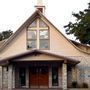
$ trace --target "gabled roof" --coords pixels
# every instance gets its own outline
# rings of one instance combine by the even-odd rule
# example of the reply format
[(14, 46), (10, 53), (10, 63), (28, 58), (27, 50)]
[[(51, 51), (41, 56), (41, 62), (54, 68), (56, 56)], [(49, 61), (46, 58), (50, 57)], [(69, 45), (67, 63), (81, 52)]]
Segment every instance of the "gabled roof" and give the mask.
[(84, 52), (88, 52), (86, 53), (90, 54), (90, 45), (83, 44), (72, 40), (70, 40), (76, 47), (80, 49)]
[(32, 17), (30, 17), (18, 28), (14, 34), (9, 37), (7, 41), (3, 44), (4, 45), (0, 47), (0, 53), (7, 45), (8, 44), (21, 32), (22, 29), (23, 31), (23, 28), (28, 27), (31, 22), (36, 18), (38, 17), (36, 16), (40, 16), (39, 13), (40, 15), (40, 11), (36, 10), (31, 16)]
[(70, 40), (71, 42), (77, 46), (78, 45), (79, 45), (90, 48), (90, 44), (89, 46), (85, 44), (80, 43), (72, 40)]
[(78, 50), (84, 53), (89, 54), (90, 54), (90, 53), (84, 51), (79, 48), (68, 39), (60, 32), (60, 30), (55, 27), (43, 14), (38, 10), (37, 10), (31, 15), (32, 16), (28, 18), (18, 29), (7, 41), (7, 42), (4, 43), (2, 47), (0, 47), (0, 53), (7, 45), (8, 44), (21, 32), (22, 29), (23, 31), (23, 28), (27, 27), (31, 24), (29, 23), (32, 23), (33, 20), (38, 17), (42, 17), (52, 25), (64, 38), (72, 45)]
[[(29, 56), (29, 57), (34, 55), (35, 56), (42, 54), (53, 56), (55, 57), (62, 58), (62, 62), (73, 65), (75, 65), (81, 62), (75, 59), (73, 59), (67, 56), (57, 55), (53, 53), (45, 51), (37, 50), (31, 50), (31, 51), (23, 53), (13, 56), (5, 58), (0, 60), (0, 65), (4, 65), (8, 64), (14, 60), (28, 56)], [(39, 60), (38, 59), (38, 61), (39, 61)]]
[(2, 41), (0, 41), (0, 46), (2, 43)]
[(8, 40), (6, 39), (1, 41), (0, 42), (0, 48), (1, 48), (3, 44)]

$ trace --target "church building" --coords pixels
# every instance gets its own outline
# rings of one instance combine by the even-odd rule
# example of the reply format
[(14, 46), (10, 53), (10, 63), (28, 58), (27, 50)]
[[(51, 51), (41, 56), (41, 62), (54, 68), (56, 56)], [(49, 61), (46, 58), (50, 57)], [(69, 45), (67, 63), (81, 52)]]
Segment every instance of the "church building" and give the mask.
[(70, 90), (71, 86), (72, 88), (72, 83), (77, 82), (80, 86), (84, 83), (85, 83), (89, 86), (87, 87), (90, 88), (90, 46), (78, 43), (67, 38), (61, 33), (59, 29), (58, 29), (48, 20), (44, 14), (45, 12), (45, 7), (43, 4), (42, 0), (37, 0), (37, 4), (35, 7), (36, 9), (34, 13), (22, 24), (19, 28), (11, 37), (4, 41), (1, 41), (0, 44), (0, 90), (2, 89), (5, 90), (40, 90)]

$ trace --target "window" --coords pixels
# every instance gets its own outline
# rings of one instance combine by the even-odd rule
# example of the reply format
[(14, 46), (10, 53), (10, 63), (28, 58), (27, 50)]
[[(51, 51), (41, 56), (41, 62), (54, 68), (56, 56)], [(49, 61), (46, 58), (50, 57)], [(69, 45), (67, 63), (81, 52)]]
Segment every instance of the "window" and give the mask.
[(40, 39), (48, 39), (49, 38), (48, 31), (49, 30), (40, 30)]
[(40, 18), (39, 23), (39, 27), (47, 27), (47, 26)]
[(32, 30), (28, 31), (28, 39), (36, 39), (36, 31), (35, 30)]
[(21, 88), (23, 86), (26, 86), (26, 72), (25, 68), (20, 68), (19, 70), (19, 74), (20, 84)]
[(52, 86), (58, 86), (58, 67), (52, 67)]
[(49, 49), (49, 40), (50, 42), (49, 37), (49, 33), (48, 26), (40, 19), (38, 19), (34, 21), (29, 25), (27, 32), (27, 48), (34, 49), (34, 48), (41, 49)]
[(30, 24), (29, 28), (37, 27), (37, 20), (36, 20)]
[(40, 30), (40, 49), (48, 49), (49, 47), (49, 35), (47, 34), (49, 34), (48, 31), (49, 30)]
[(30, 48), (36, 48), (36, 40), (37, 42), (36, 31), (34, 30), (28, 30), (28, 38), (27, 47)]

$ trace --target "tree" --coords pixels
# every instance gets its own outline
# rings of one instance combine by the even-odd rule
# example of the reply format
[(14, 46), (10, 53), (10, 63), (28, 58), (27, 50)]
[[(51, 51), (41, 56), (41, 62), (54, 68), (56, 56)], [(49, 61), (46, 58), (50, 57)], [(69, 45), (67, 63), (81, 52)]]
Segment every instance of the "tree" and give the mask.
[(13, 31), (9, 30), (5, 30), (7, 31), (2, 31), (0, 34), (0, 41), (1, 41), (10, 37), (13, 33)]
[(88, 8), (83, 11), (79, 11), (79, 13), (74, 13), (72, 14), (76, 19), (75, 23), (69, 22), (69, 24), (63, 27), (66, 28), (66, 34), (68, 35), (73, 34), (76, 38), (77, 39), (82, 43), (85, 44), (90, 44), (90, 3), (88, 3)]

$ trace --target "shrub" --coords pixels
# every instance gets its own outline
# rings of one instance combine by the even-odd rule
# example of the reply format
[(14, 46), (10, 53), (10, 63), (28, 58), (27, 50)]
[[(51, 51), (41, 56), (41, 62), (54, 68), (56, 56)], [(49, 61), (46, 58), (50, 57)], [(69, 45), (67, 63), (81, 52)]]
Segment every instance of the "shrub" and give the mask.
[(73, 81), (72, 84), (72, 88), (77, 88), (78, 87), (78, 83), (75, 81)]
[(86, 83), (82, 83), (82, 88), (88, 88), (88, 84)]

